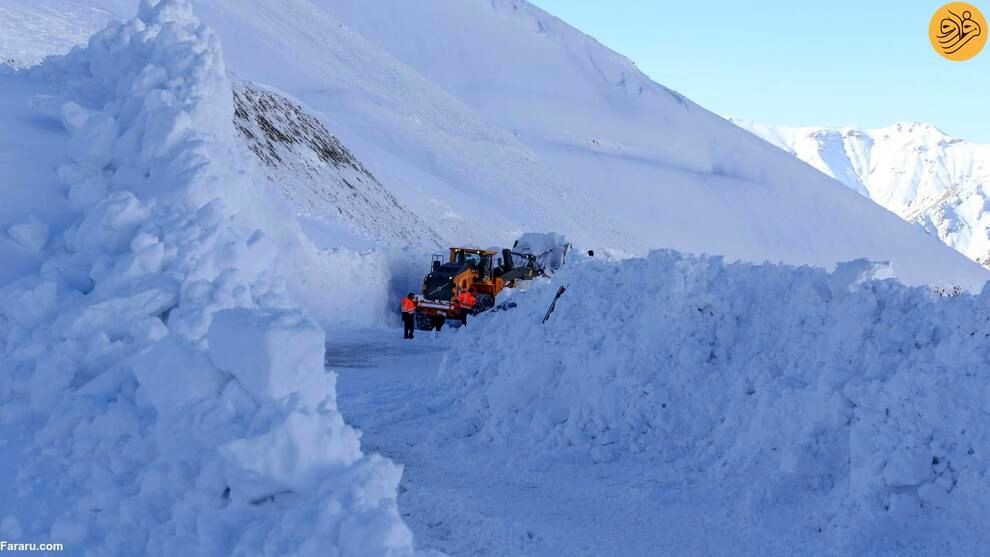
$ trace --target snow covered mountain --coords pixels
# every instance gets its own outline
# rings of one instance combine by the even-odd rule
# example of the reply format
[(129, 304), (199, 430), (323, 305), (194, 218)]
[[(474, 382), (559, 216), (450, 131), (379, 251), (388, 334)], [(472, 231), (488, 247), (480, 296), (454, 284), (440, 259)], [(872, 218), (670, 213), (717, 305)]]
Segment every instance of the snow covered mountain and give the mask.
[[(527, 229), (554, 230), (567, 234), (576, 245), (638, 255), (657, 247), (725, 255), (733, 259), (781, 261), (824, 266), (859, 257), (891, 261), (894, 274), (910, 283), (934, 282), (978, 287), (989, 275), (912, 227), (855, 195), (837, 188), (831, 180), (646, 77), (629, 61), (545, 12), (519, 0), (470, 1), (426, 0), (421, 2), (334, 0), (219, 0), (197, 3), (197, 11), (232, 48), (225, 54), (231, 68), (241, 77), (284, 92), (311, 110), (400, 203), (446, 240), (484, 245), (507, 243)], [(91, 0), (89, 4), (110, 11), (126, 9), (127, 0)]]
[[(319, 2), (345, 23), (460, 98), (487, 117), (509, 129), (538, 153), (553, 170), (592, 195), (647, 245), (726, 254), (751, 259), (777, 259), (824, 264), (829, 252), (844, 251), (847, 243), (871, 243), (867, 238), (835, 238), (834, 222), (789, 222), (788, 215), (801, 214), (803, 220), (822, 209), (815, 190), (826, 182), (775, 158), (761, 145), (749, 143), (715, 117), (645, 77), (630, 62), (548, 14), (524, 2), (508, 0), (483, 3), (434, 0), (414, 4), (387, 0), (370, 7), (356, 0), (323, 0)], [(875, 227), (884, 228), (888, 218), (877, 215), (861, 233)], [(866, 254), (873, 249), (860, 245), (855, 251)], [(895, 249), (886, 242), (881, 252)]]
[[(0, 130), (0, 539), (65, 543), (68, 553), (172, 555), (179, 547), (198, 555), (434, 556), (422, 546), (462, 555), (649, 555), (661, 547), (674, 554), (975, 554), (986, 545), (988, 446), (987, 349), (990, 290), (944, 296), (884, 279), (892, 272), (906, 282), (980, 286), (988, 271), (821, 173), (648, 79), (624, 58), (521, 0), (140, 0), (4, 0), (1, 24)], [(533, 227), (564, 232), (579, 245), (634, 255), (659, 246), (802, 264), (746, 263), (659, 250), (643, 258), (572, 257), (560, 274), (505, 293), (513, 302), (473, 318), (471, 327), (402, 341), (388, 325), (396, 312), (395, 294), (417, 287), (428, 250), (441, 242), (502, 243)], [(84, 45), (60, 54), (107, 21)]]
[[(273, 186), (278, 188), (309, 227), (355, 229), (352, 234), (386, 245), (441, 246), (441, 240), (428, 223), (400, 204), (395, 198), (316, 117), (298, 104), (275, 91), (244, 81), (238, 81), (234, 88), (235, 116), (234, 123), (244, 144), (257, 158), (258, 164)], [(338, 230), (333, 235), (336, 242), (342, 241)]]
[(732, 119), (735, 123), (785, 150), (912, 223), (918, 224), (933, 236), (985, 266), (990, 266), (990, 162), (990, 145), (976, 144), (948, 136), (933, 126), (923, 123), (900, 123), (880, 129), (802, 127), (798, 128), (779, 127)]
[[(332, 238), (321, 242), (360, 246), (383, 245), (410, 245), (434, 247), (444, 243), (429, 224), (400, 204), (395, 198), (308, 109), (274, 90), (242, 79), (235, 82), (236, 124), (245, 147), (256, 155), (262, 169), (273, 187), (282, 192), (300, 218), (317, 239)], [(0, 36), (0, 62), (17, 69), (38, 65), (46, 55), (65, 53), (72, 47), (87, 41), (90, 35), (117, 17), (107, 9), (132, 10), (129, 2), (108, 2), (105, 9), (76, 0), (39, 0), (4, 4), (0, 9), (3, 32)]]

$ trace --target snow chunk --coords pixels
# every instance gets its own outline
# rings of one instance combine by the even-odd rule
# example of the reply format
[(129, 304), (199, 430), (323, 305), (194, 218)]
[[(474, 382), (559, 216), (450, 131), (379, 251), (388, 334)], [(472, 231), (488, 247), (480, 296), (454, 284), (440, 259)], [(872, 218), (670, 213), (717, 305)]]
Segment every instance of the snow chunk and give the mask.
[(890, 455), (883, 471), (883, 478), (888, 486), (895, 487), (917, 486), (930, 478), (932, 474), (932, 457), (931, 452), (918, 449), (900, 450)]
[(116, 120), (112, 115), (101, 112), (91, 112), (70, 101), (63, 108), (63, 122), (66, 128), (71, 134), (67, 147), (69, 157), (80, 166), (94, 170), (101, 170), (108, 166), (113, 158), (113, 150), (120, 132)]
[(135, 195), (129, 192), (115, 192), (95, 206), (81, 221), (75, 231), (67, 234), (67, 244), (75, 251), (101, 251), (118, 252), (127, 248), (140, 225), (148, 219), (149, 213)]
[(24, 249), (34, 254), (40, 253), (48, 241), (49, 231), (48, 226), (35, 215), (31, 215), (27, 221), (23, 223), (16, 224), (8, 228), (7, 232), (11, 239)]
[(140, 391), (151, 403), (160, 417), (167, 419), (189, 402), (218, 395), (226, 381), (225, 377), (212, 366), (206, 355), (187, 346), (173, 336), (164, 338), (131, 360), (131, 368), (140, 385)]
[(327, 415), (293, 412), (282, 422), (265, 434), (250, 438), (231, 441), (220, 448), (231, 469), (230, 483), (238, 496), (246, 494), (249, 499), (284, 489), (299, 490), (311, 487), (332, 468), (350, 465), (362, 457), (358, 435), (336, 415)]
[(234, 376), (257, 401), (277, 400), (296, 393), (313, 406), (335, 395), (333, 384), (324, 369), (325, 333), (315, 322), (295, 312), (276, 309), (231, 309), (217, 313), (209, 330), (210, 357), (217, 367)]
[(54, 281), (47, 280), (31, 284), (25, 280), (20, 289), (13, 291), (5, 298), (0, 298), (0, 310), (17, 324), (26, 329), (32, 329), (40, 323), (55, 314), (57, 309), (58, 287)]

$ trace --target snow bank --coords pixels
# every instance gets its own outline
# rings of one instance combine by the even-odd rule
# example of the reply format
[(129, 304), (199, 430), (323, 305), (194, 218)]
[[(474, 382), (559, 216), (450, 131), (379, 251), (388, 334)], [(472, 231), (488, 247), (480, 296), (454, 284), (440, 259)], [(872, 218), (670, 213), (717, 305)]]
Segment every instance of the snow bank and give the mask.
[(57, 171), (78, 218), (68, 230), (55, 234), (32, 222), (7, 232), (47, 257), (39, 272), (0, 288), (0, 425), (11, 439), (27, 439), (17, 470), (17, 512), (2, 518), (5, 530), (97, 554), (173, 554), (176, 547), (195, 548), (197, 554), (412, 555), (411, 534), (399, 518), (395, 498), (402, 469), (383, 458), (362, 455), (358, 433), (344, 422), (336, 407), (334, 377), (323, 370), (324, 331), (294, 305), (285, 284), (292, 273), (302, 274), (299, 236), (285, 231), (291, 218), (265, 202), (235, 144), (231, 90), (216, 35), (196, 21), (187, 0), (144, 0), (136, 20), (112, 25), (92, 38), (88, 46), (32, 70), (32, 79), (49, 80), (64, 92), (61, 118), (68, 135), (67, 158)]
[[(497, 443), (522, 443), (530, 453), (578, 450), (599, 461), (640, 453), (687, 471), (710, 471), (724, 480), (751, 478), (753, 490), (812, 492), (864, 513), (941, 517), (960, 528), (990, 514), (990, 343), (990, 292), (946, 298), (890, 280), (873, 280), (887, 269), (862, 261), (843, 264), (833, 273), (805, 267), (724, 263), (721, 259), (656, 252), (645, 258), (611, 264), (589, 260), (565, 267), (554, 279), (513, 298), (518, 308), (477, 319), (459, 338), (440, 371), (480, 436)], [(540, 323), (559, 283), (569, 285), (546, 324)]]

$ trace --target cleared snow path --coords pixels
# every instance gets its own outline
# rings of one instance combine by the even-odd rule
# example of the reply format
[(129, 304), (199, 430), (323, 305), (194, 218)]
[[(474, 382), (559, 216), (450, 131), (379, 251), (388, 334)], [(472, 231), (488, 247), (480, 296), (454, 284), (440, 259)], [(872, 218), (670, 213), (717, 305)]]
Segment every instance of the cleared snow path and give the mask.
[(751, 495), (741, 496), (739, 486), (713, 485), (699, 471), (677, 470), (664, 463), (640, 457), (593, 464), (579, 454), (535, 457), (521, 448), (478, 443), (466, 434), (474, 428), (451, 410), (436, 381), (436, 371), (455, 333), (446, 330), (439, 339), (421, 332), (414, 341), (404, 341), (399, 330), (328, 331), (327, 366), (338, 373), (338, 405), (351, 424), (363, 431), (362, 447), (369, 453), (380, 453), (405, 466), (398, 503), (404, 520), (414, 531), (417, 547), (444, 551), (453, 556), (583, 556), (720, 555), (848, 555), (880, 542), (893, 555), (925, 538), (925, 532), (917, 532), (917, 540), (848, 540), (839, 545), (811, 519), (815, 499), (802, 502), (796, 514), (793, 500), (777, 511), (772, 498), (788, 496), (785, 492), (755, 499)]

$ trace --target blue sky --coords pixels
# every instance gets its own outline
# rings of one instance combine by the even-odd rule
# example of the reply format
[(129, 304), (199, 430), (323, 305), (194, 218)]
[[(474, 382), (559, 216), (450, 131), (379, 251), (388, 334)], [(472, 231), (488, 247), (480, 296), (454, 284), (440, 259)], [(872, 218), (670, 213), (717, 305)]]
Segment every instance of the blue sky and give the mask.
[[(846, 0), (784, 2), (779, 0), (691, 2), (659, 0), (529, 0), (635, 61), (653, 80), (674, 89), (715, 112), (771, 124), (880, 127), (899, 121), (923, 121), (933, 124), (948, 134), (990, 144), (990, 46), (972, 60), (960, 63), (944, 60), (932, 50), (927, 36), (930, 17), (943, 2), (876, 0), (866, 2)], [(990, 0), (969, 0), (990, 17)]]

